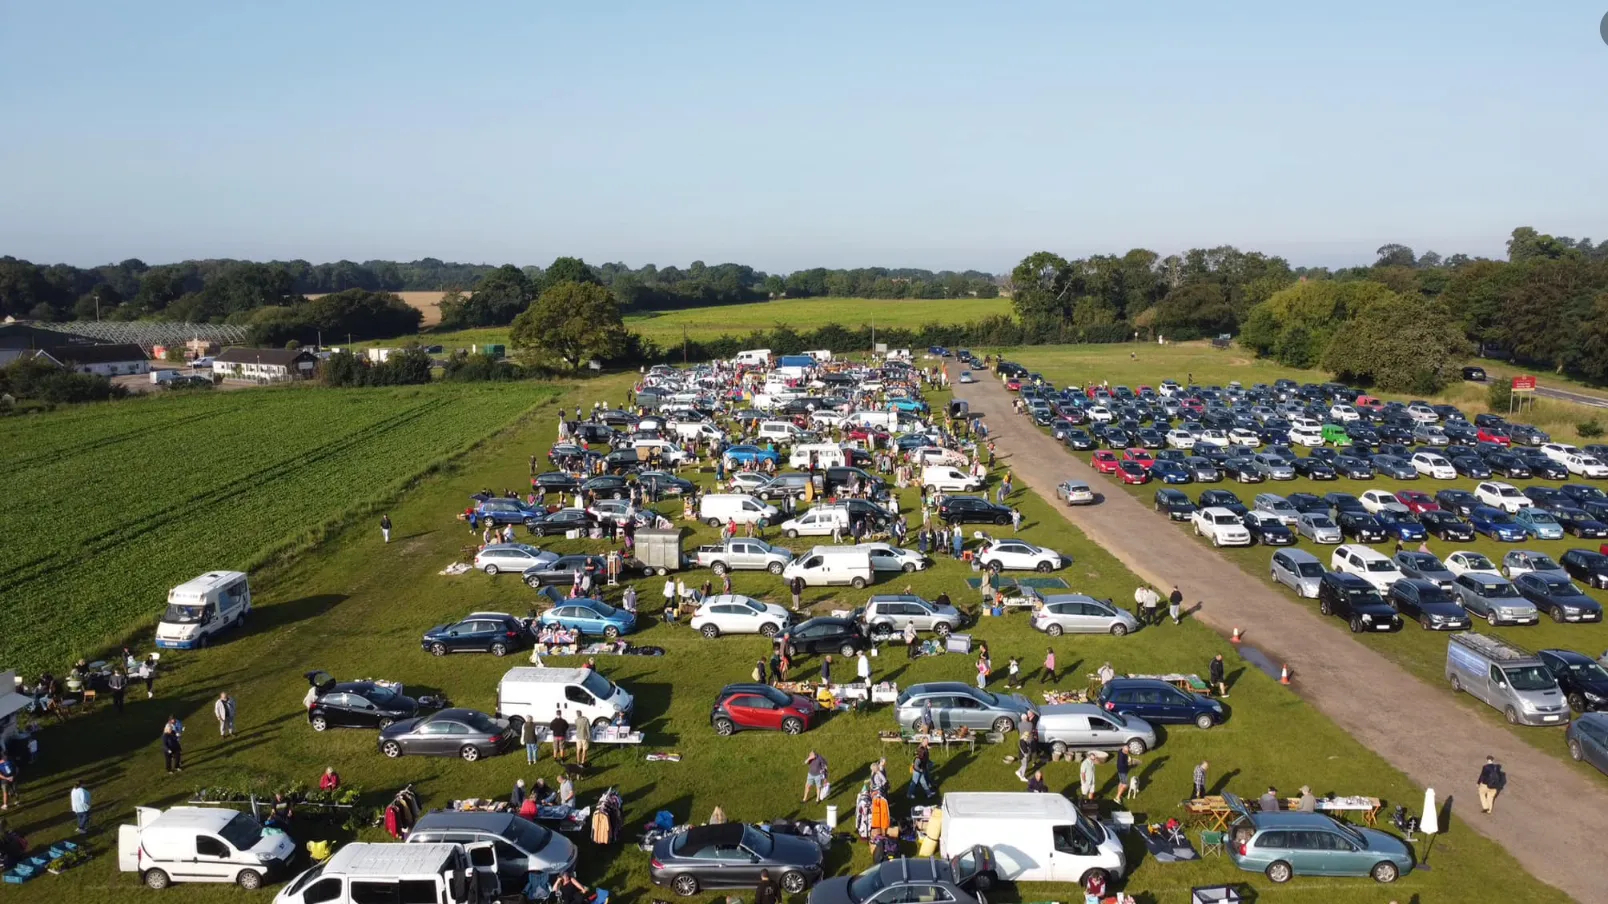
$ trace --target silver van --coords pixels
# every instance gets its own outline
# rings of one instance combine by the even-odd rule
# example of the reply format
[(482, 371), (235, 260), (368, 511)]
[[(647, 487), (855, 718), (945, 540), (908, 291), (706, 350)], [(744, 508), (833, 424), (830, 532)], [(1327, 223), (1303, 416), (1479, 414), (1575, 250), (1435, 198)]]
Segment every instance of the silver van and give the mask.
[(1571, 720), (1567, 700), (1550, 672), (1537, 656), (1498, 637), (1467, 632), (1454, 634), (1449, 638), (1445, 674), (1454, 691), (1465, 691), (1502, 712), (1510, 724), (1537, 725), (1563, 725)]
[(1041, 743), (1048, 744), (1055, 755), (1063, 756), (1070, 750), (1093, 750), (1114, 751), (1125, 746), (1131, 755), (1141, 755), (1158, 745), (1156, 729), (1142, 719), (1106, 711), (1096, 705), (1071, 703), (1038, 707), (1038, 727)]
[(1289, 548), (1276, 551), (1272, 556), (1270, 566), (1270, 576), (1272, 580), (1291, 588), (1302, 598), (1316, 598), (1321, 580), (1325, 570), (1319, 559), (1304, 550)]

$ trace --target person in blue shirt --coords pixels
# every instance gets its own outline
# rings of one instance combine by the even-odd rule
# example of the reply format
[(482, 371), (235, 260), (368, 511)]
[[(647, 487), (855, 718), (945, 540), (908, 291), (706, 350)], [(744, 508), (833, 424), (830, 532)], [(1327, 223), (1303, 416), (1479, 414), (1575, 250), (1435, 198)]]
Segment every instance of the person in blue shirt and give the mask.
[(78, 834), (87, 834), (89, 830), (91, 803), (90, 793), (81, 780), (75, 783), (70, 793), (70, 804), (76, 820)]

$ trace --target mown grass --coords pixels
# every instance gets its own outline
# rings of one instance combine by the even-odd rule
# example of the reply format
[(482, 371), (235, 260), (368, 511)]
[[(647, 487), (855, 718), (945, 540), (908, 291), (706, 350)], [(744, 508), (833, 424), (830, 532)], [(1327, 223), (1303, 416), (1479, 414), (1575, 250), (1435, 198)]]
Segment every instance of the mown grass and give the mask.
[[(87, 779), (96, 793), (99, 858), (92, 865), (19, 888), (19, 898), (42, 901), (108, 900), (133, 891), (135, 879), (115, 872), (112, 824), (127, 820), (134, 805), (172, 805), (201, 786), (311, 784), (327, 764), (379, 806), (402, 784), (414, 783), (430, 807), (466, 796), (502, 797), (517, 778), (558, 775), (550, 759), (530, 768), (518, 754), (481, 761), (381, 758), (372, 731), (313, 734), (300, 707), (307, 669), (402, 680), (411, 691), (444, 691), (458, 704), (490, 709), (499, 675), (521, 661), (466, 654), (436, 660), (418, 649), (421, 631), (479, 608), (525, 612), (534, 594), (511, 577), (437, 575), (472, 539), (454, 515), (479, 488), (523, 485), (529, 456), (552, 443), (557, 408), (618, 395), (629, 380), (612, 377), (564, 395), (414, 488), (389, 509), (397, 530), (388, 546), (367, 523), (339, 533), (309, 555), (253, 574), (259, 610), (249, 632), (217, 648), (167, 657), (154, 702), (136, 698), (122, 716), (105, 708), (44, 729), (41, 765), (24, 774), (27, 805), (10, 813), (12, 824), (42, 844), (70, 833), (67, 792), (74, 778)], [(638, 641), (664, 647), (665, 657), (601, 658), (599, 669), (634, 692), (650, 749), (680, 751), (680, 763), (645, 763), (631, 750), (594, 749), (594, 769), (576, 786), (584, 802), (615, 786), (626, 802), (627, 844), (606, 850), (581, 839), (581, 878), (641, 901), (670, 896), (647, 883), (647, 856), (628, 844), (634, 830), (664, 808), (681, 820), (704, 821), (717, 804), (739, 821), (824, 814), (820, 804), (799, 804), (805, 752), (817, 748), (832, 762), (834, 797), (845, 820), (871, 760), (886, 754), (895, 782), (894, 811), (901, 814), (908, 751), (879, 744), (875, 732), (893, 726), (887, 706), (862, 715), (840, 714), (802, 737), (752, 733), (718, 739), (707, 726), (711, 697), (723, 684), (743, 680), (768, 646), (757, 638), (708, 639), (652, 621)], [(1240, 660), (1214, 632), (1188, 621), (1123, 637), (1067, 637), (1054, 643), (1071, 687), (1106, 660), (1123, 672), (1202, 671), (1215, 652), (1231, 657), (1232, 718), (1210, 732), (1175, 726), (1137, 768), (1144, 788), (1133, 807), (1150, 821), (1179, 816), (1195, 762), (1210, 760), (1212, 786), (1254, 795), (1268, 786), (1375, 795), (1416, 808), (1423, 791), (1271, 679)], [(1563, 895), (1534, 883), (1503, 850), (1454, 821), (1436, 845), (1433, 872), (1415, 872), (1387, 891), (1366, 879), (1303, 878), (1283, 892), (1217, 858), (1184, 865), (1159, 865), (1128, 845), (1136, 870), (1126, 888), (1157, 904), (1184, 904), (1191, 885), (1249, 882), (1270, 898), (1297, 892), (1344, 904), (1396, 899), (1431, 902), (1564, 901)], [(1075, 557), (1062, 575), (1076, 590), (1129, 600), (1136, 579), (1037, 496), (1018, 489), (1025, 536)], [(937, 754), (940, 790), (1020, 789), (1002, 749), (983, 747), (975, 754)], [(1035, 668), (1050, 642), (1018, 615), (982, 620), (972, 633), (990, 644), (1000, 676), (1010, 655)], [(875, 676), (900, 682), (973, 679), (973, 658), (951, 654), (908, 663), (896, 652), (873, 659)], [(931, 571), (884, 579), (875, 590), (902, 589), (976, 605), (961, 564), (942, 558)], [(169, 713), (187, 720), (186, 770), (175, 777), (160, 772), (159, 730)], [(238, 696), (239, 736), (218, 740), (208, 704), (224, 689)], [(1071, 887), (1030, 885), (990, 895), (996, 900), (1075, 900)], [(766, 574), (738, 573), (734, 590), (785, 602), (780, 582)], [(864, 601), (866, 591), (819, 589), (806, 593), (806, 603), (822, 611)], [(834, 848), (828, 864), (839, 874), (867, 866), (870, 852), (859, 846)], [(163, 894), (177, 901), (210, 901), (239, 892), (190, 885)], [(1057, 762), (1044, 770), (1055, 791), (1076, 785), (1074, 766)], [(295, 836), (346, 835), (318, 825), (298, 824)], [(542, 541), (558, 551), (598, 547), (588, 541)], [(687, 546), (711, 539), (712, 529), (691, 525)], [(659, 599), (659, 579), (639, 584), (643, 601)], [(810, 657), (796, 668), (805, 677), (818, 673), (820, 658)], [(1101, 768), (1102, 794), (1112, 791), (1112, 769)], [(901, 505), (913, 511), (916, 494), (905, 492)], [(367, 830), (362, 840), (385, 840), (381, 831)]]

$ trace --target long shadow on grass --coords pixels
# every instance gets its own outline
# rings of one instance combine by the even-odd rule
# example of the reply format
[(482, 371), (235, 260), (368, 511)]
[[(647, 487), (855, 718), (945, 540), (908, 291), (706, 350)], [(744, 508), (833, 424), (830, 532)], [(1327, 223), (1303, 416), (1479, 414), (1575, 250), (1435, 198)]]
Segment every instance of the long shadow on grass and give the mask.
[(631, 685), (634, 702), (632, 719), (636, 728), (652, 736), (656, 743), (674, 744), (679, 736), (663, 730), (668, 727), (668, 713), (672, 695), (672, 685), (664, 682), (641, 682)]
[(300, 621), (324, 614), (348, 598), (346, 594), (317, 594), (253, 609), (247, 627), (254, 633), (264, 633)]
[(40, 760), (23, 770), (24, 780), (30, 782), (46, 781), (57, 775), (88, 767), (104, 761), (122, 760), (138, 751), (153, 749), (152, 755), (160, 759), (159, 744), (167, 718), (174, 715), (188, 725), (197, 713), (209, 707), (214, 697), (208, 693), (172, 698), (133, 701), (121, 715), (110, 707), (55, 723), (40, 723), (47, 728), (42, 734)]

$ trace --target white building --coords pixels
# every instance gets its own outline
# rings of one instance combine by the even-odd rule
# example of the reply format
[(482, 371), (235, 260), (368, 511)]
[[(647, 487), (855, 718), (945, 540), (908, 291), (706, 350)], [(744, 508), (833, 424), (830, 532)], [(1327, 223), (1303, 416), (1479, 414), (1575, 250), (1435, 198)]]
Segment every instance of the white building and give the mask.
[(247, 380), (259, 382), (280, 382), (309, 379), (314, 375), (317, 359), (312, 353), (299, 349), (268, 349), (244, 347), (231, 347), (218, 354), (212, 362), (213, 373), (228, 379)]

